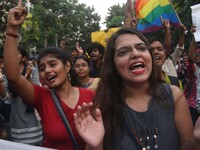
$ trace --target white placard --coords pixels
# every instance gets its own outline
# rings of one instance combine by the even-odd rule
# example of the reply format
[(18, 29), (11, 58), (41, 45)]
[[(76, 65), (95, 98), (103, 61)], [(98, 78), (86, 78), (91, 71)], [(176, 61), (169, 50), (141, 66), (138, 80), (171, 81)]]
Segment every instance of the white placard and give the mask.
[(19, 143), (9, 141), (3, 140), (0, 139), (0, 150), (54, 150), (52, 149), (41, 147), (35, 146)]
[(192, 17), (193, 25), (197, 26), (196, 27), (196, 32), (194, 34), (196, 43), (197, 42), (199, 42), (200, 40), (200, 18), (199, 20), (200, 12), (200, 4), (196, 4), (198, 5), (191, 6), (192, 12)]

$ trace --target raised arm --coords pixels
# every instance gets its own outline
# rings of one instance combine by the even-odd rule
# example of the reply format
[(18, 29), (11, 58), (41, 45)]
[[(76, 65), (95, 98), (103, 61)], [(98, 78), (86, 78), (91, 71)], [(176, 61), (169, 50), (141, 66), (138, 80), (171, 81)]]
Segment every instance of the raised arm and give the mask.
[(18, 46), (18, 39), (19, 29), (20, 27), (23, 23), (26, 18), (27, 14), (27, 13), (26, 9), (22, 6), (22, 0), (19, 0), (18, 5), (10, 10), (8, 14), (7, 24), (6, 33), (6, 37), (4, 51), (4, 60), (5, 70), (6, 76), (9, 82), (20, 97), (21, 96), (28, 103), (33, 104), (34, 100), (34, 90), (32, 85), (27, 79), (22, 76), (21, 77), (20, 65), (18, 55), (19, 53), (17, 48)]
[(180, 34), (178, 42), (178, 46), (182, 47), (183, 45), (184, 47), (185, 37), (185, 31), (188, 29), (182, 24), (181, 23), (180, 30)]
[(169, 20), (164, 19), (164, 21), (161, 16), (161, 20), (165, 30), (165, 36), (164, 43), (164, 47), (166, 51), (166, 56), (168, 57), (170, 55), (171, 51), (171, 39), (170, 28), (170, 24)]
[(195, 45), (195, 41), (193, 33), (196, 32), (196, 26), (192, 26), (190, 31), (192, 34), (192, 42), (191, 40), (188, 54), (188, 58), (189, 60), (193, 60), (194, 62), (194, 57)]
[(76, 49), (78, 50), (78, 54), (79, 56), (83, 55), (84, 51), (83, 52), (82, 46), (81, 48), (79, 42), (76, 42)]
[(182, 24), (180, 28), (180, 35), (178, 41), (178, 43), (174, 51), (171, 55), (172, 58), (174, 62), (174, 64), (177, 64), (178, 61), (182, 53), (182, 52), (184, 49), (185, 35), (186, 27)]

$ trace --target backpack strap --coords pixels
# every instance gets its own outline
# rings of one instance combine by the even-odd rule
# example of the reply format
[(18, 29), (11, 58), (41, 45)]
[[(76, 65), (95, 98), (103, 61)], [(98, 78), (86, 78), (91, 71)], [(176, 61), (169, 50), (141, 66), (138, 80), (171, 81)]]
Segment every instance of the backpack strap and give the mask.
[(177, 77), (172, 76), (168, 75), (167, 75), (170, 81), (171, 85), (175, 85), (182, 89), (183, 90), (182, 84)]

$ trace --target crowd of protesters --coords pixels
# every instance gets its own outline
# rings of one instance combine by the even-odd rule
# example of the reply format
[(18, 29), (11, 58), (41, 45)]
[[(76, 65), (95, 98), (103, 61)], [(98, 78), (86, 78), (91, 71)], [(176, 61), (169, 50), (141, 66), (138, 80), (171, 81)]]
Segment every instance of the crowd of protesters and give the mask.
[[(179, 30), (179, 38), (176, 48), (172, 48), (170, 25), (170, 21), (161, 19), (164, 27), (164, 38), (153, 36), (144, 35), (135, 29), (131, 28), (121, 28), (108, 39), (106, 48), (97, 42), (93, 42), (86, 46), (83, 50), (77, 41), (75, 46), (70, 52), (66, 51), (65, 43), (61, 40), (60, 47), (48, 47), (41, 51), (37, 56), (27, 54), (27, 50), (21, 47), (18, 41), (19, 30), (27, 15), (26, 10), (19, 1), (18, 5), (10, 10), (8, 14), (5, 43), (3, 53), (0, 58), (0, 139), (38, 146), (61, 150), (70, 149), (80, 149), (93, 150), (110, 149), (119, 150), (123, 149), (127, 150), (138, 149), (161, 149), (172, 150), (185, 149), (187, 150), (192, 149), (196, 150), (200, 149), (200, 46), (193, 36), (196, 31), (196, 27), (191, 25), (189, 32), (192, 36), (189, 49), (184, 49), (186, 27), (182, 24)], [(69, 123), (70, 129), (65, 126), (55, 104), (53, 93), (57, 98)]]

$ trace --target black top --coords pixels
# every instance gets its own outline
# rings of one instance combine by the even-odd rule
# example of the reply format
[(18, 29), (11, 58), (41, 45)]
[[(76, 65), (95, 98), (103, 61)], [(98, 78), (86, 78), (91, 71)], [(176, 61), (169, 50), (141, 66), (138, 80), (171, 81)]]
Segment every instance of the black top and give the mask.
[(92, 63), (91, 61), (90, 69), (90, 73), (89, 76), (95, 78), (95, 77), (99, 77), (100, 75), (100, 69), (102, 68), (98, 68), (93, 61)]
[[(169, 94), (168, 98), (164, 100), (168, 105), (169, 103), (169, 109), (165, 108), (161, 105), (157, 99), (153, 98), (151, 99), (149, 103), (148, 110), (144, 112), (138, 112), (129, 107), (126, 103), (124, 103), (123, 110), (125, 123), (124, 124), (124, 132), (122, 133), (117, 133), (120, 135), (116, 136), (116, 138), (111, 140), (115, 141), (112, 149), (117, 150), (132, 150), (143, 149), (140, 147), (144, 147), (148, 150), (149, 149), (153, 150), (157, 149), (162, 150), (178, 150), (179, 148), (179, 140), (175, 126), (174, 119), (174, 101), (171, 89), (169, 85), (167, 84), (163, 84), (166, 91), (164, 92), (169, 93)], [(109, 143), (108, 139), (106, 142), (105, 140), (105, 148), (108, 143)]]

